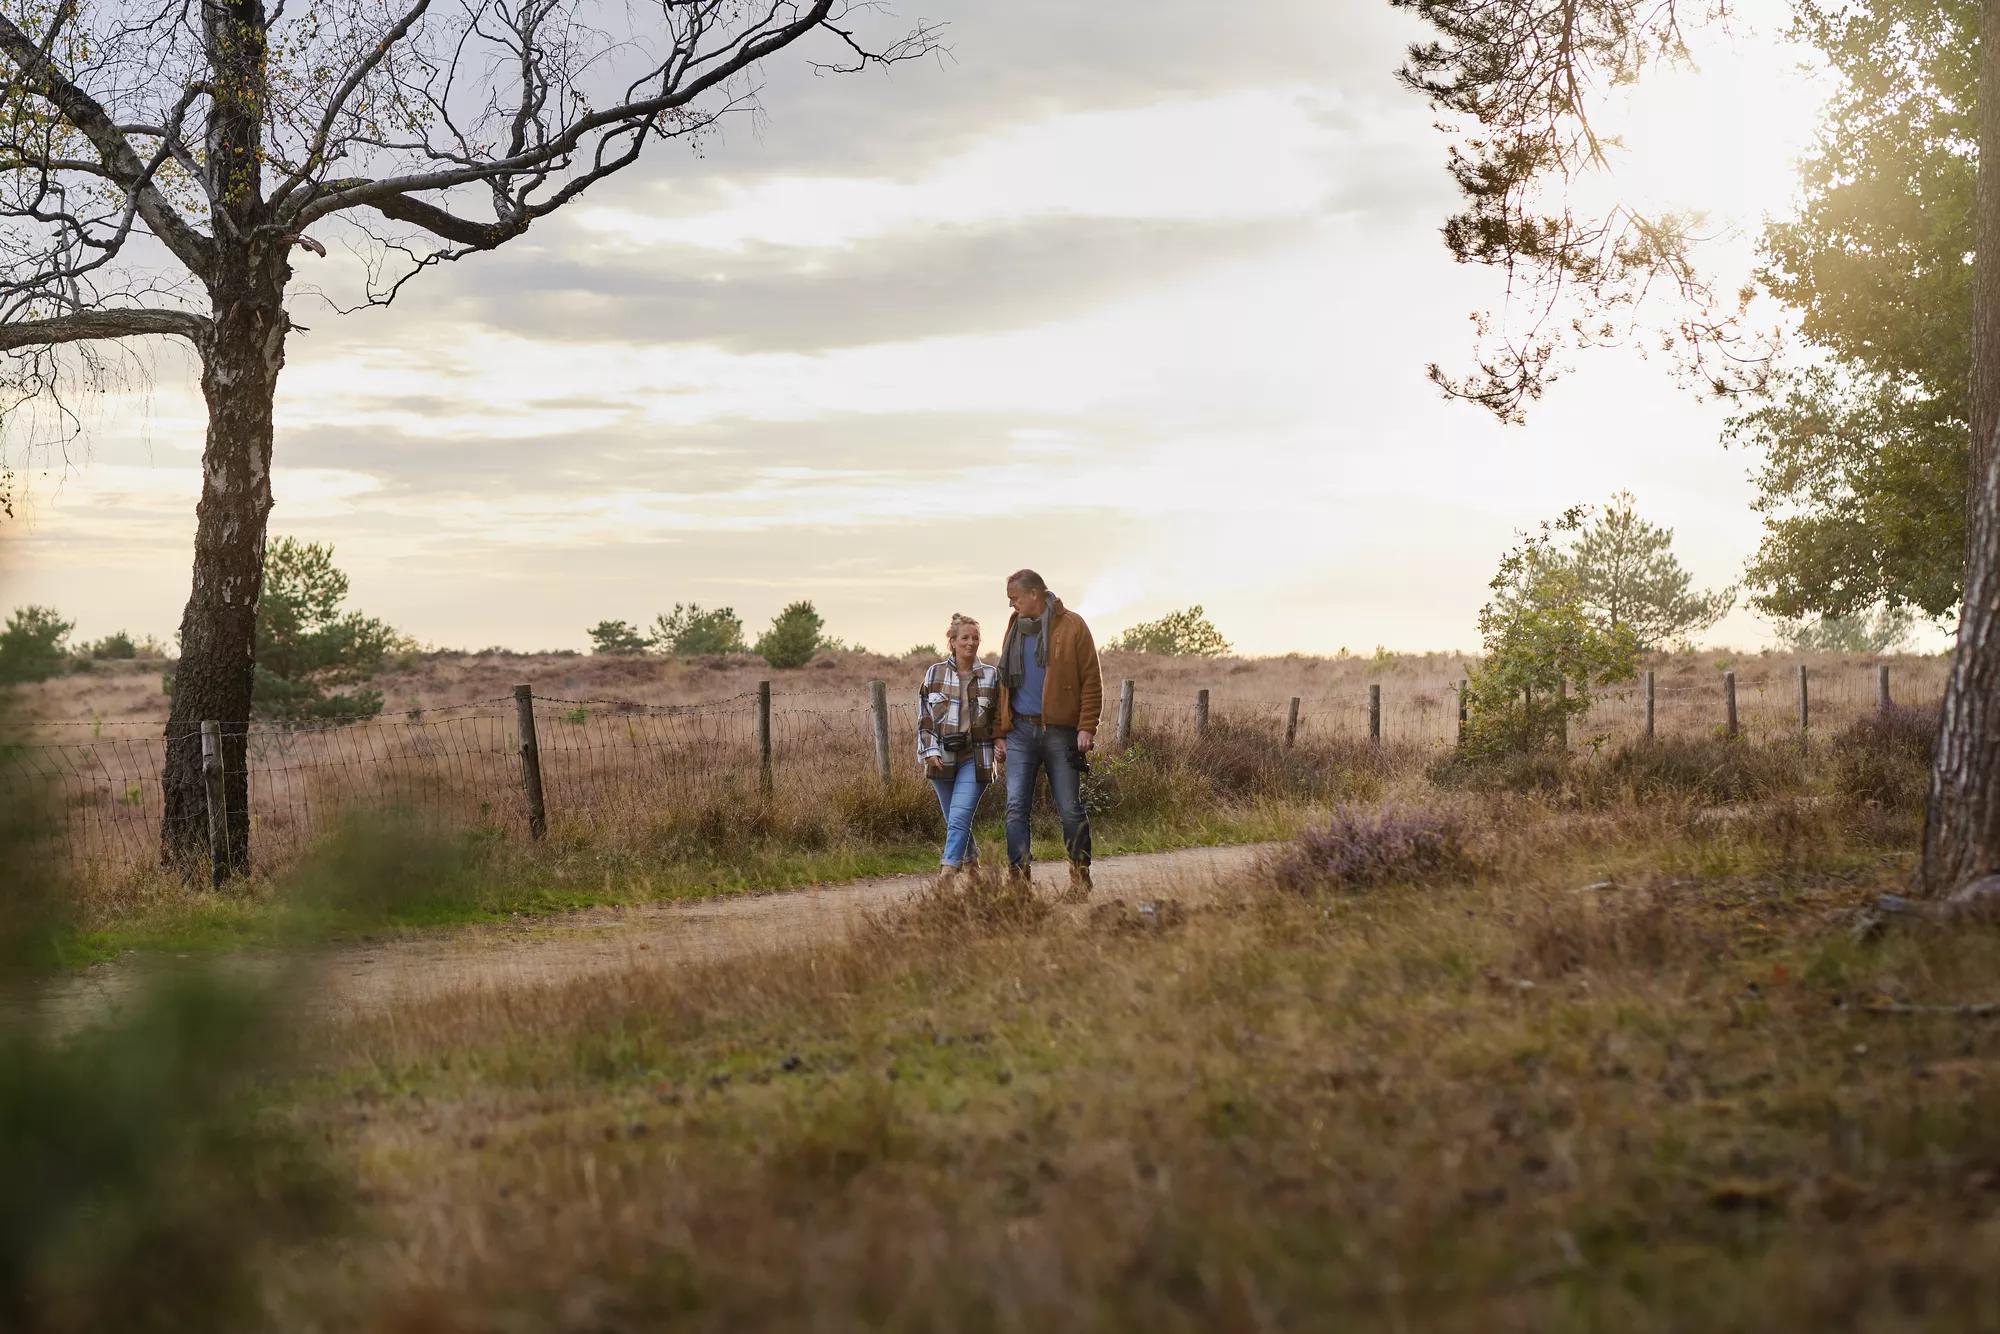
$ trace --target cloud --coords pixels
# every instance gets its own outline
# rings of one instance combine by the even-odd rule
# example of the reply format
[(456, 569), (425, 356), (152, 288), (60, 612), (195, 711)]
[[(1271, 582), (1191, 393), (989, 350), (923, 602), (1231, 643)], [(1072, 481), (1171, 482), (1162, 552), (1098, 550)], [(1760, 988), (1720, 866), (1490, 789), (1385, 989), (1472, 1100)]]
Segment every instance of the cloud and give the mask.
[(553, 255), (501, 252), (460, 281), (425, 292), (411, 322), (460, 330), (471, 325), (549, 341), (618, 342), (636, 346), (699, 343), (734, 352), (812, 351), (1035, 326), (1066, 317), (1179, 274), (1298, 243), (1311, 225), (1298, 218), (1211, 220), (1110, 219), (1061, 217), (926, 230), (821, 248), (762, 242), (726, 254), (684, 242), (615, 247), (582, 237)]

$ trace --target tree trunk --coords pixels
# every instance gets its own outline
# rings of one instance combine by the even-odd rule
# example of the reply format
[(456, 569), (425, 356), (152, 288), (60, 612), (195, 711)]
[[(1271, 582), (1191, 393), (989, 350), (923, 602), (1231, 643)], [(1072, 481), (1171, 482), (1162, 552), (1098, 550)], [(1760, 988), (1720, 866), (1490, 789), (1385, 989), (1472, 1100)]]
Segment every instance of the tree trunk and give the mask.
[(207, 816), (199, 738), (201, 721), (220, 721), (228, 868), (240, 875), (249, 865), (247, 739), (254, 676), (255, 629), (269, 510), (274, 398), (288, 324), (283, 304), (290, 242), (264, 228), (262, 116), (266, 100), (266, 15), (262, 0), (201, 0), (201, 22), (211, 73), (211, 104), (205, 127), (204, 189), (211, 201), (217, 256), (205, 277), (211, 301), (213, 326), (202, 352), (202, 387), (208, 415), (191, 593), (184, 612), (163, 772), (162, 857), (189, 870), (207, 849)]
[(187, 868), (207, 853), (206, 815), (199, 733), (202, 720), (221, 721), (229, 868), (240, 875), (249, 863), (249, 818), (246, 743), (254, 674), (256, 609), (261, 589), (267, 520), (272, 502), (270, 482), (274, 397), (286, 330), (281, 261), (278, 279), (254, 277), (216, 298), (213, 341), (203, 349), (202, 385), (208, 416), (191, 593), (182, 619), (180, 653), (167, 732), (162, 843), (164, 859)]
[(1976, 209), (1971, 458), (1968, 482), (1968, 547), (1960, 625), (1946, 693), (1930, 786), (1919, 888), (1929, 895), (1944, 895), (2000, 868), (2000, 706), (2000, 442), (1994, 438), (2000, 423), (2000, 0), (1984, 0), (1982, 11), (1979, 166)]

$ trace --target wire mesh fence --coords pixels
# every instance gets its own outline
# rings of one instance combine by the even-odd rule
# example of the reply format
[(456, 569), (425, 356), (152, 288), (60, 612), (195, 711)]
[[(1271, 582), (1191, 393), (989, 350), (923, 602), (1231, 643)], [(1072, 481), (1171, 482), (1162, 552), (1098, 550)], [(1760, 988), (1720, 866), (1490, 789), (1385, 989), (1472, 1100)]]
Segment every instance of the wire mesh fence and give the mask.
[[(526, 840), (533, 833), (525, 785), (530, 763), (538, 770), (550, 836), (667, 811), (718, 810), (765, 800), (811, 804), (838, 800), (843, 789), (881, 780), (885, 771), (900, 783), (917, 774), (915, 690), (891, 690), (879, 717), (870, 697), (840, 690), (770, 693), (767, 718), (758, 693), (673, 705), (529, 695), (521, 695), (343, 723), (223, 722), (222, 734), (242, 737), (253, 856), (265, 868), (294, 858), (346, 814), (392, 808), (444, 830)], [(0, 728), (0, 798), (37, 833), (31, 853), (87, 875), (121, 875), (160, 864), (165, 807), (162, 777), (172, 747), (200, 747), (198, 731), (168, 738), (156, 722), (10, 721)], [(1458, 684), (1388, 682), (1366, 690), (1279, 697), (1246, 692), (1138, 687), (1127, 729), (1190, 737), (1205, 723), (1250, 729), (1274, 738), (1440, 748), (1453, 744), (1461, 723)], [(1798, 735), (1799, 677), (1781, 665), (1734, 674), (1738, 731), (1756, 741)], [(1726, 725), (1724, 684), (1711, 678), (1653, 682), (1650, 700), (1656, 736), (1719, 735)], [(1882, 685), (1873, 667), (1814, 673), (1807, 684), (1811, 733), (1826, 734), (1876, 710)], [(1601, 690), (1569, 733), (1572, 746), (1629, 741), (1645, 733), (1648, 690), (1636, 681)], [(1943, 673), (1906, 673), (1893, 694), (1897, 704), (1934, 709), (1942, 699)], [(1108, 686), (1102, 730), (1106, 744), (1119, 734), (1119, 691)], [(532, 718), (533, 756), (524, 755), (523, 728)]]

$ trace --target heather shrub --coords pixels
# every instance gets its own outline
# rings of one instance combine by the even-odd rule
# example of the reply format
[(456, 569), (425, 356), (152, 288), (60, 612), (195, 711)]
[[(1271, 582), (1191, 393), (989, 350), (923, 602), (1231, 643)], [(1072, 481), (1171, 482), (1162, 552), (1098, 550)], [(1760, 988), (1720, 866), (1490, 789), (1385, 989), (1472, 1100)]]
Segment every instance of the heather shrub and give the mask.
[(1831, 747), (1834, 787), (1850, 800), (1896, 809), (1916, 809), (1925, 799), (1939, 722), (1936, 710), (1894, 704), (1885, 712), (1860, 719), (1836, 736)]
[(1351, 804), (1338, 809), (1324, 827), (1309, 830), (1266, 865), (1271, 880), (1281, 888), (1303, 894), (1325, 889), (1360, 889), (1394, 883), (1436, 883), (1470, 875), (1478, 868), (1459, 820), (1449, 814), (1422, 807), (1370, 808)]

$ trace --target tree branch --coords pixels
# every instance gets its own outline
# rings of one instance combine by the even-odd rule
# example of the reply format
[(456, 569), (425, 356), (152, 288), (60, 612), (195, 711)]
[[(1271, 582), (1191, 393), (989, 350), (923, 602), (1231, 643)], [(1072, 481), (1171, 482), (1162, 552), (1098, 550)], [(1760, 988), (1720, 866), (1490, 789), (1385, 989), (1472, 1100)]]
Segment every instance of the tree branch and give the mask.
[(802, 17), (740, 44), (732, 55), (680, 88), (583, 116), (563, 132), (531, 148), (492, 161), (440, 171), (415, 173), (375, 180), (355, 179), (329, 183), (315, 191), (301, 191), (287, 205), (286, 230), (301, 231), (319, 218), (340, 210), (361, 206), (381, 207), (383, 201), (399, 195), (450, 189), (462, 185), (502, 178), (550, 165), (572, 154), (592, 131), (652, 118), (686, 105), (821, 25), (832, 11), (835, 0), (815, 0)]
[(387, 57), (396, 44), (405, 38), (430, 6), (430, 0), (416, 0), (369, 50), (356, 60), (328, 101), (304, 160), (284, 179), (270, 199), (272, 208), (282, 208), (286, 200), (322, 163), (336, 124), (357, 88)]
[(206, 318), (189, 312), (153, 309), (83, 311), (65, 316), (0, 323), (0, 351), (82, 341), (112, 339), (151, 335), (174, 335), (198, 344), (207, 338), (211, 322)]
[(14, 22), (0, 14), (0, 53), (17, 69), (21, 82), (52, 104), (68, 122), (91, 141), (114, 179), (132, 195), (133, 205), (155, 235), (194, 274), (205, 277), (213, 261), (213, 243), (185, 220), (152, 182), (152, 173), (103, 106), (56, 70), (47, 52), (31, 41)]

